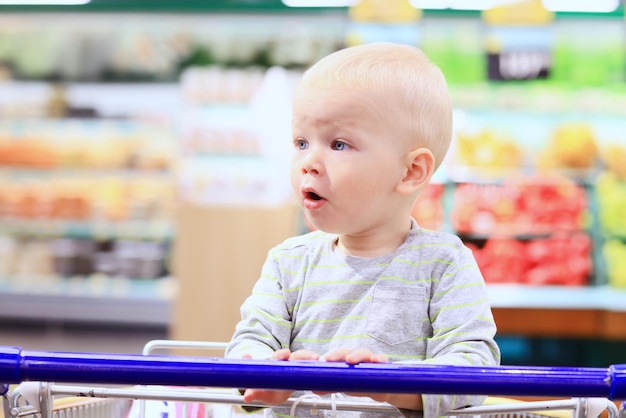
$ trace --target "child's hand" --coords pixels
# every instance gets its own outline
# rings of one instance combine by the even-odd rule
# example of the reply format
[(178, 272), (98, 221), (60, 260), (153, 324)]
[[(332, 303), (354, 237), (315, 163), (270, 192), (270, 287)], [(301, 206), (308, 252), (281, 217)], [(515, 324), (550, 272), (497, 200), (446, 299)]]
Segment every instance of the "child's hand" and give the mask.
[[(382, 354), (375, 354), (366, 349), (359, 349), (355, 350), (347, 349), (338, 349), (328, 353), (324, 357), (325, 361), (332, 362), (345, 362), (349, 364), (368, 363), (385, 363), (389, 361), (386, 356)], [(380, 402), (389, 402), (391, 395), (389, 394), (373, 393), (346, 393), (347, 395), (356, 396), (366, 396)], [(314, 392), (320, 395), (329, 394), (326, 392)]]
[[(278, 405), (286, 401), (294, 391), (288, 390), (251, 389), (246, 389), (243, 395), (243, 399), (245, 403), (249, 403), (257, 401), (270, 405)], [(281, 360), (319, 360), (319, 356), (317, 353), (307, 350), (300, 350), (292, 352), (288, 349), (282, 349), (277, 351), (272, 355), (272, 359)], [(243, 358), (252, 358), (248, 355), (244, 355)]]
[(347, 349), (338, 349), (327, 353), (324, 357), (325, 361), (334, 362), (345, 362), (349, 364), (368, 363), (385, 363), (389, 361), (386, 356), (381, 354), (375, 354), (366, 349), (359, 349), (355, 350)]

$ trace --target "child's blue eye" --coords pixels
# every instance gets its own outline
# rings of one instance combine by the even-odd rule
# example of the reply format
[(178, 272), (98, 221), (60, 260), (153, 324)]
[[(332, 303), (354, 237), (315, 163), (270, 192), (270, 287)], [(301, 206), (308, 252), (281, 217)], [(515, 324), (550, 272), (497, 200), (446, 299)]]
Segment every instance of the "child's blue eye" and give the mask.
[(344, 142), (340, 141), (335, 141), (333, 144), (333, 149), (340, 151), (348, 149), (349, 146)]
[(307, 149), (308, 145), (308, 144), (305, 140), (301, 139), (297, 139), (296, 141), (295, 139), (295, 145), (296, 149), (301, 150)]

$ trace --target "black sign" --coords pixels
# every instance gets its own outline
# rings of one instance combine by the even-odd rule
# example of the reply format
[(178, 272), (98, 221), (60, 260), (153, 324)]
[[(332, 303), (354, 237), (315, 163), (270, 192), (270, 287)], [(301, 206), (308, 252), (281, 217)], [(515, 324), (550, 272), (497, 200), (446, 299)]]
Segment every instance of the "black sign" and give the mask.
[(489, 80), (523, 80), (544, 79), (549, 78), (552, 61), (551, 51), (545, 50), (511, 50), (498, 53), (487, 53), (487, 74)]

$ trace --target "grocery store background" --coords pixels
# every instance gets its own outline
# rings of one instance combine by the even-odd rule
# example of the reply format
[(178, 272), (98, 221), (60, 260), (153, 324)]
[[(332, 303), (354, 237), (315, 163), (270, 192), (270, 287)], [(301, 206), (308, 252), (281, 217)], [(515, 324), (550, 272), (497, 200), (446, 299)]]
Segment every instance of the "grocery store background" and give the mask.
[(360, 0), (331, 7), (328, 0), (306, 2), (270, 0), (81, 0), (65, 5), (0, 3), (0, 344), (47, 350), (137, 352), (152, 338), (222, 341), (229, 339), (241, 304), (257, 277), (267, 250), (284, 238), (308, 229), (291, 199), (287, 175), (291, 91), (302, 70), (322, 56), (345, 45), (384, 40), (419, 45), (444, 70), (456, 105), (453, 148), (433, 184), (416, 204), (413, 214), (423, 226), (458, 233), (475, 253), (488, 285), (505, 364), (583, 366), (605, 366), (626, 360), (626, 56), (626, 18), (620, 1), (524, 1)]

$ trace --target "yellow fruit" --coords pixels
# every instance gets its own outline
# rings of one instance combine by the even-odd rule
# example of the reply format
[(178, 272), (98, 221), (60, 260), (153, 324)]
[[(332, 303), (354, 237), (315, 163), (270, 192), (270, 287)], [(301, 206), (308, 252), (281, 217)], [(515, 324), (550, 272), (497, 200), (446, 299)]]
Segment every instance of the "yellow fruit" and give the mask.
[(617, 144), (611, 144), (606, 147), (603, 154), (603, 158), (606, 165), (606, 169), (611, 172), (615, 174), (619, 178), (626, 179), (626, 146), (621, 146)]
[(513, 139), (507, 137), (489, 130), (484, 130), (475, 134), (469, 134), (461, 131), (457, 136), (457, 155), (459, 162), (465, 165), (476, 167), (489, 168), (516, 168), (520, 167), (523, 161), (523, 152)]
[(590, 168), (594, 165), (598, 158), (598, 148), (593, 130), (589, 124), (581, 123), (569, 123), (561, 125), (555, 129), (551, 137), (548, 147), (548, 153), (553, 159), (555, 167), (568, 168)]

